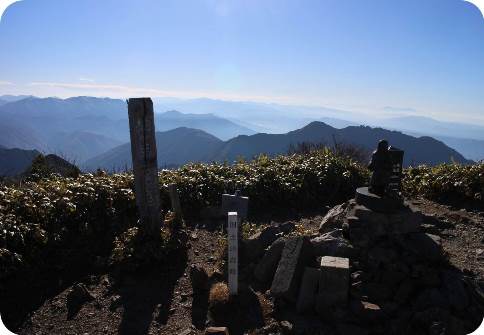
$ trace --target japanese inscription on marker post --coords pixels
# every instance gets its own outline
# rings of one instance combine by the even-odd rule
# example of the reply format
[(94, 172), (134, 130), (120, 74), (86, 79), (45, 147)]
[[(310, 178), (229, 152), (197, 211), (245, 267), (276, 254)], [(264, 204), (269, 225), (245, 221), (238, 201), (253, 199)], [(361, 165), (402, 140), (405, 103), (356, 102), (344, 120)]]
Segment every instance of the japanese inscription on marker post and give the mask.
[(227, 227), (228, 241), (228, 275), (229, 291), (231, 295), (237, 295), (238, 289), (238, 249), (239, 227), (238, 216), (237, 212), (228, 212), (228, 223)]

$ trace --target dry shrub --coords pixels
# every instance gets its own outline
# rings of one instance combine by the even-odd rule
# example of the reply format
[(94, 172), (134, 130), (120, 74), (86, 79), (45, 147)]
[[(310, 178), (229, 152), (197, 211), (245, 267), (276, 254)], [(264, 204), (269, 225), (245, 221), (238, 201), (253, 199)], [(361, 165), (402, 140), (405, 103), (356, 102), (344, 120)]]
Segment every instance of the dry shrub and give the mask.
[(209, 303), (211, 306), (224, 305), (228, 303), (230, 298), (229, 291), (228, 287), (226, 283), (221, 282), (213, 285), (210, 290), (209, 297)]
[(272, 303), (262, 294), (258, 292), (259, 293), (256, 293), (261, 309), (262, 314), (264, 318), (264, 319), (268, 319), (272, 314), (272, 312), (274, 307)]
[(220, 282), (213, 285), (210, 290), (209, 297), (209, 305), (208, 316), (210, 320), (216, 324), (226, 324), (228, 321), (227, 317), (231, 314), (232, 307), (234, 307), (230, 300), (229, 290), (227, 284), (222, 282)]
[(215, 269), (215, 270), (223, 274), (225, 274), (227, 269), (227, 265), (226, 261), (228, 258), (228, 246), (227, 239), (221, 236), (218, 237), (218, 238), (216, 247), (214, 251), (214, 256), (216, 260)]
[(168, 262), (170, 253), (178, 249), (179, 246), (176, 240), (170, 238), (170, 234), (165, 227), (161, 228), (159, 236), (147, 236), (137, 227), (132, 227), (115, 238), (113, 244), (114, 245), (109, 260), (110, 265), (127, 272), (134, 271), (146, 266), (151, 266), (155, 264), (161, 264)]

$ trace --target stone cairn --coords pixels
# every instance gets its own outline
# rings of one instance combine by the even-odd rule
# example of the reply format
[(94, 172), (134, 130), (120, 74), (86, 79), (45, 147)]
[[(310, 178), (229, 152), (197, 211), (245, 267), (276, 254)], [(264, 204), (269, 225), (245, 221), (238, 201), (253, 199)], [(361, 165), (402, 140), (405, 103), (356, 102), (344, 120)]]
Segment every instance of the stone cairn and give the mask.
[(294, 315), (305, 316), (298, 326), (300, 334), (319, 334), (318, 330), (309, 327), (308, 318), (320, 320), (322, 325), (331, 325), (341, 334), (411, 334), (468, 334), (481, 324), (484, 307), (484, 298), (481, 291), (471, 279), (449, 264), (442, 250), (440, 237), (420, 231), (424, 216), (400, 197), (374, 194), (366, 186), (356, 190), (355, 198), (330, 210), (321, 222), (318, 235), (289, 237), (294, 225), (271, 226), (244, 241), (244, 255), (247, 263), (255, 263), (251, 274), (255, 281), (270, 288), (269, 294), (280, 309), (296, 308)]

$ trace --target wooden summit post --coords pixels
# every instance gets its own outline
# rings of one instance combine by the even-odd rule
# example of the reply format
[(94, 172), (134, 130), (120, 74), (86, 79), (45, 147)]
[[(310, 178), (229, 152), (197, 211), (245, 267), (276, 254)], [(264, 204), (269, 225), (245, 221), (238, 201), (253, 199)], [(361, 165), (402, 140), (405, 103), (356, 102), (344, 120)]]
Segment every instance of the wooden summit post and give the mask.
[(130, 131), (132, 160), (135, 182), (135, 190), (136, 202), (139, 212), (141, 224), (141, 229), (148, 235), (155, 236), (159, 230), (161, 225), (160, 204), (160, 196), (158, 174), (157, 152), (155, 134), (153, 103), (150, 98), (132, 98), (128, 100), (128, 111)]

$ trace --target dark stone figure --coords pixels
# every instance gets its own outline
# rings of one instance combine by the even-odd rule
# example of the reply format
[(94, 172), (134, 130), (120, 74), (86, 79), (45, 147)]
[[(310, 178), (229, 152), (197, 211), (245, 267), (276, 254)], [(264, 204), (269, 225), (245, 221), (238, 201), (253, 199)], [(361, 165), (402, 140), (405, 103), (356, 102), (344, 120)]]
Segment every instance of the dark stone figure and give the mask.
[(390, 179), (392, 172), (392, 164), (391, 155), (389, 151), (388, 142), (385, 140), (381, 140), (378, 144), (378, 148), (373, 152), (371, 160), (368, 166), (369, 170), (372, 171), (370, 182), (369, 191), (380, 196), (384, 196), (386, 192), (388, 184), (390, 183)]

